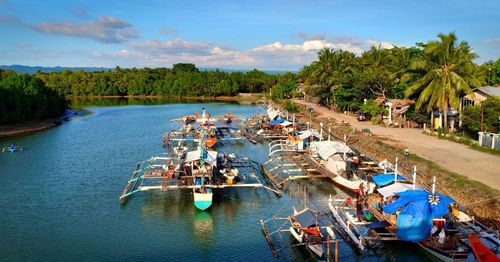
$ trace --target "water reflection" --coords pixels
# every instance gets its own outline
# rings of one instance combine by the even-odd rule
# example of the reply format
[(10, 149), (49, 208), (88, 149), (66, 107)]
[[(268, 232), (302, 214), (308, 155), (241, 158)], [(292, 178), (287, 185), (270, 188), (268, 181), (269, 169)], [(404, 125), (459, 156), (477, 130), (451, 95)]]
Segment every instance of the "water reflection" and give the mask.
[(212, 215), (208, 212), (195, 209), (194, 212), (194, 217), (192, 221), (194, 237), (194, 240), (200, 244), (209, 245), (214, 242), (213, 239), (213, 231), (214, 223)]

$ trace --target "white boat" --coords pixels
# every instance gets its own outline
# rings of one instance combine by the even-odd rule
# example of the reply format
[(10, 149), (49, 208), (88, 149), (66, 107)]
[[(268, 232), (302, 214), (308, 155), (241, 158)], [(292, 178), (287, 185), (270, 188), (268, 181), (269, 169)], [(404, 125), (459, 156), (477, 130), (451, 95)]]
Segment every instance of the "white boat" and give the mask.
[(359, 193), (361, 187), (367, 193), (371, 193), (376, 188), (375, 184), (359, 178), (356, 174), (352, 174), (350, 180), (342, 175), (346, 174), (347, 168), (346, 160), (344, 160), (343, 156), (338, 154), (333, 155), (329, 156), (325, 164), (325, 168), (338, 176), (331, 178), (332, 182), (338, 187), (349, 192), (354, 194)]
[[(345, 210), (343, 206), (339, 203), (344, 203), (347, 201), (344, 199), (332, 199), (330, 196), (329, 201), (329, 207), (332, 213), (334, 218), (340, 226), (356, 246), (360, 251), (364, 251), (364, 241), (363, 234), (359, 231), (358, 226), (364, 226), (370, 223), (364, 222), (359, 222), (355, 216), (349, 211), (353, 210)], [(338, 204), (334, 204), (335, 201)]]

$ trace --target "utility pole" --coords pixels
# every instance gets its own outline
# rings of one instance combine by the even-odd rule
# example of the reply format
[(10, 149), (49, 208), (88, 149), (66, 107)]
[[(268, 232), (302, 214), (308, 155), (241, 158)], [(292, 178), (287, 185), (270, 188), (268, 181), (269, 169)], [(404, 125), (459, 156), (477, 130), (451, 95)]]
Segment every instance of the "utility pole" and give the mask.
[(480, 132), (483, 132), (484, 120), (484, 111), (483, 104), (482, 102), (480, 106), (481, 110), (481, 114), (480, 127)]
[(489, 67), (488, 70), (488, 85), (491, 85), (491, 69), (493, 68)]

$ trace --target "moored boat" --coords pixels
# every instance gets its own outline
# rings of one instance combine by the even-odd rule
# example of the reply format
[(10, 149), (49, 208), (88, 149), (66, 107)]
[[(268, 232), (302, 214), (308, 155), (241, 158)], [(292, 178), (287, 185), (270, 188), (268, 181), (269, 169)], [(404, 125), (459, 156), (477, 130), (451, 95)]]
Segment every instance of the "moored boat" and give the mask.
[(335, 235), (331, 227), (323, 224), (323, 222), (319, 219), (320, 213), (319, 211), (312, 209), (306, 206), (302, 210), (298, 211), (294, 208), (294, 213), (288, 217), (291, 224), (289, 230), (291, 234), (299, 243), (304, 244), (315, 254), (319, 257), (323, 257), (326, 247), (327, 238), (335, 239)]
[(471, 247), (476, 258), (479, 262), (496, 262), (500, 261), (496, 254), (480, 241), (480, 239), (475, 236), (469, 233), (468, 238), (469, 244)]
[(203, 187), (198, 189), (193, 189), (194, 203), (195, 207), (196, 207), (201, 210), (205, 210), (211, 206), (212, 204), (213, 194), (211, 189)]

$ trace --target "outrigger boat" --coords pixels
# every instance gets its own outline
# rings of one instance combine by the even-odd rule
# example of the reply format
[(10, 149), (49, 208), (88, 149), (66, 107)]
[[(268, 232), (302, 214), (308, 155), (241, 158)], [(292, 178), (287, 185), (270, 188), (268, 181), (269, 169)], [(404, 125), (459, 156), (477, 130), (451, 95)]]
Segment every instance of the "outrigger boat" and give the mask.
[[(288, 217), (291, 225), (289, 229), (291, 234), (299, 243), (304, 244), (315, 254), (319, 257), (322, 258), (326, 249), (325, 245), (328, 237), (331, 239), (335, 239), (335, 234), (330, 226), (322, 226), (318, 219), (319, 215), (319, 211), (306, 207), (298, 212), (294, 207), (294, 213)], [(323, 231), (325, 228), (326, 232)]]
[(492, 251), (485, 245), (475, 236), (469, 233), (468, 238), (469, 244), (471, 247), (475, 256), (479, 262), (500, 262), (500, 260), (494, 252)]
[[(280, 246), (288, 247), (306, 246), (314, 255), (321, 259), (330, 257), (330, 241), (336, 241), (336, 237), (333, 228), (333, 226), (328, 218), (325, 214), (321, 214), (319, 210), (308, 207), (304, 199), (304, 205), (301, 210), (297, 210), (296, 207), (293, 207), (293, 213), (286, 217), (274, 217), (265, 221), (260, 220), (261, 225), (264, 233), (272, 252), (275, 257), (279, 256), (278, 251), (283, 247)], [(294, 238), (297, 244), (287, 245), (281, 243), (277, 250), (273, 242), (273, 236), (276, 234), (280, 234), (283, 232), (287, 232)], [(283, 222), (279, 228), (269, 234), (267, 223), (273, 220), (287, 220), (290, 224)], [(280, 235), (279, 240), (285, 239)]]
[[(229, 113), (223, 116), (212, 118), (204, 110), (201, 116), (197, 113), (193, 116), (187, 116), (171, 120), (172, 121), (180, 121), (184, 123), (180, 130), (167, 132), (163, 136), (163, 144), (165, 147), (172, 141), (180, 141), (182, 140), (199, 142), (202, 141), (207, 148), (213, 148), (220, 142), (246, 139), (238, 128), (232, 126), (228, 126), (229, 123), (226, 121), (228, 116), (234, 120), (242, 120), (245, 118), (238, 116), (234, 116)], [(216, 126), (217, 121), (222, 121), (227, 124), (224, 126)]]
[(11, 144), (10, 146), (6, 146), (2, 148), (2, 152), (9, 152), (13, 153), (15, 152), (19, 152), (23, 150), (23, 148), (19, 146), (14, 145), (16, 144)]
[[(163, 191), (181, 189), (188, 189), (193, 191), (194, 205), (201, 210), (205, 210), (211, 206), (212, 202), (214, 189), (248, 187), (255, 188), (262, 187), (270, 190), (279, 195), (281, 193), (270, 188), (260, 181), (258, 175), (261, 169), (260, 165), (247, 158), (237, 157), (236, 155), (223, 153), (219, 154), (214, 150), (207, 150), (203, 141), (196, 141), (193, 139), (178, 139), (178, 144), (173, 149), (168, 151), (166, 157), (153, 157), (143, 162), (138, 163), (120, 197), (121, 202), (133, 194), (140, 191), (157, 190)], [(197, 150), (189, 150), (187, 145), (196, 145)]]
[[(341, 229), (345, 232), (347, 236), (354, 244), (360, 251), (364, 251), (365, 247), (368, 237), (368, 226), (374, 221), (367, 221), (358, 217), (357, 211), (352, 205), (352, 199), (348, 197), (342, 198), (338, 198), (338, 196), (332, 198), (330, 195), (328, 205), (331, 212), (332, 212), (333, 218), (337, 223)], [(360, 210), (361, 214), (366, 214), (367, 210), (363, 208)], [(353, 203), (356, 205), (357, 203)]]

